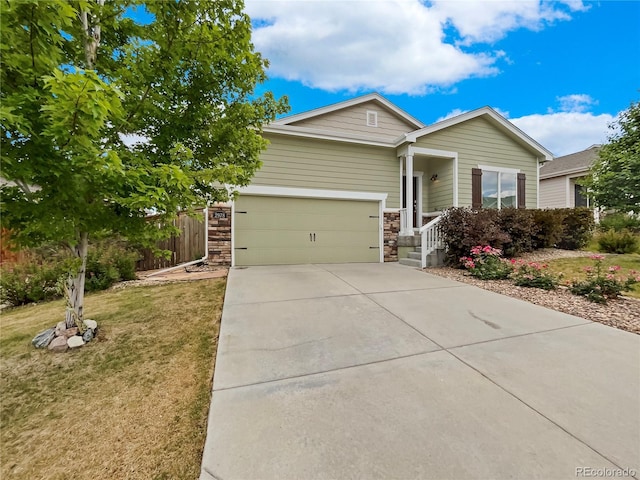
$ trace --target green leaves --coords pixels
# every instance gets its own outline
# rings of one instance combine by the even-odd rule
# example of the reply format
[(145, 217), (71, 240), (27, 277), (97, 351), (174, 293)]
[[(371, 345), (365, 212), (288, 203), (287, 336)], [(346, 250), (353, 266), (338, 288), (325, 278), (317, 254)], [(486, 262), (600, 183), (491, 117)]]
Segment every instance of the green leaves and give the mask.
[[(74, 244), (81, 231), (103, 235), (113, 231), (148, 243), (163, 232), (145, 220), (149, 212), (170, 218), (179, 210), (228, 198), (228, 188), (247, 185), (260, 164), (259, 155), (267, 143), (261, 136), (261, 127), (288, 109), (286, 99), (276, 100), (270, 93), (255, 95), (256, 86), (265, 79), (266, 60), (252, 48), (250, 19), (244, 14), (241, 0), (186, 0), (167, 2), (109, 1), (102, 6), (96, 1), (34, 1), (4, 2), (0, 27), (1, 77), (1, 176), (17, 185), (2, 187), (1, 224), (14, 230), (16, 240), (29, 245), (52, 240)], [(100, 27), (101, 34), (93, 69), (87, 69), (87, 37), (81, 21), (84, 11), (90, 28)], [(139, 24), (125, 13), (133, 5), (143, 5), (155, 19), (149, 24)], [(123, 138), (142, 139), (137, 144), (126, 144)]]
[(614, 124), (610, 126), (612, 133), (608, 142), (599, 149), (599, 158), (592, 167), (589, 178), (583, 183), (589, 188), (589, 194), (599, 206), (624, 211), (638, 211), (640, 207), (640, 102), (631, 104), (628, 110), (622, 112)]

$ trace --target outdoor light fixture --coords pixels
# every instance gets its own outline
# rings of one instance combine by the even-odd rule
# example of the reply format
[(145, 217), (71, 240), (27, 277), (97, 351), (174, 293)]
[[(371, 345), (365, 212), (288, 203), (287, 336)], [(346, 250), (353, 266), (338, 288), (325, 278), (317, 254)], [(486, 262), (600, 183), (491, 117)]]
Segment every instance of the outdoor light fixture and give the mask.
[(438, 177), (438, 175), (437, 174), (433, 174), (430, 179), (433, 182), (437, 181)]

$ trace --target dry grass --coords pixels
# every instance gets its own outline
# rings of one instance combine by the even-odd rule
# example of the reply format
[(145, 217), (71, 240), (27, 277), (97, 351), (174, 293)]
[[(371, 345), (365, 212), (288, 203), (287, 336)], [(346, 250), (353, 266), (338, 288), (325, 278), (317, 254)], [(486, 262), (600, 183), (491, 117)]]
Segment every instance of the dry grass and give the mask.
[[(563, 281), (570, 281), (574, 279), (580, 280), (584, 280), (586, 277), (585, 267), (594, 267), (595, 263), (588, 257), (581, 257), (579, 258), (564, 258), (551, 260), (547, 262), (550, 270), (556, 273), (563, 273)], [(621, 271), (617, 272), (616, 276), (622, 280), (626, 278), (630, 271), (636, 271), (640, 272), (640, 254), (601, 254), (606, 257), (602, 262), (602, 268), (603, 274), (607, 274), (607, 268), (615, 265), (621, 267)], [(640, 299), (640, 283), (636, 283), (630, 292), (623, 293), (628, 296)]]
[(96, 341), (76, 351), (58, 354), (33, 349), (29, 343), (35, 333), (56, 323), (63, 315), (63, 305), (60, 301), (3, 312), (0, 334), (1, 444), (1, 478), (46, 479), (165, 479), (198, 478), (203, 449), (225, 282), (217, 279), (110, 291), (88, 296), (86, 304), (87, 316), (98, 321), (100, 332)]

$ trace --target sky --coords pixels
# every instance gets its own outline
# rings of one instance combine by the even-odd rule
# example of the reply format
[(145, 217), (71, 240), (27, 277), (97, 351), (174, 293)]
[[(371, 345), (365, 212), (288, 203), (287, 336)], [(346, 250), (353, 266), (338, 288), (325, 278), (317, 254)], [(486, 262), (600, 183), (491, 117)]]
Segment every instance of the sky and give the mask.
[(292, 115), (375, 91), (427, 125), (488, 104), (557, 156), (584, 150), (594, 144), (605, 142), (610, 131), (608, 127), (618, 114), (640, 99), (640, 0), (594, 2), (575, 0), (546, 1), (442, 0), (246, 0), (245, 9), (252, 19), (254, 47), (270, 62), (267, 82), (259, 87), (258, 93), (269, 90), (277, 96), (288, 96)]

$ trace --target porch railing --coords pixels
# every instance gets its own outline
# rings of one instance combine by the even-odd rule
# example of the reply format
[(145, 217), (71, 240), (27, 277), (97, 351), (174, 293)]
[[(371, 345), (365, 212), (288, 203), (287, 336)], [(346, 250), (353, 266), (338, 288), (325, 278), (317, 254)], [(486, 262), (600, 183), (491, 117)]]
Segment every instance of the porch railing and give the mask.
[(401, 208), (400, 210), (399, 208), (400, 220), (400, 232), (404, 233), (405, 231), (406, 233), (406, 227), (408, 223), (408, 213), (407, 208)]
[(419, 232), (421, 236), (421, 267), (426, 268), (426, 259), (429, 254), (434, 252), (437, 248), (443, 248), (444, 244), (442, 232), (440, 224), (442, 220), (443, 216), (438, 216), (420, 228)]

